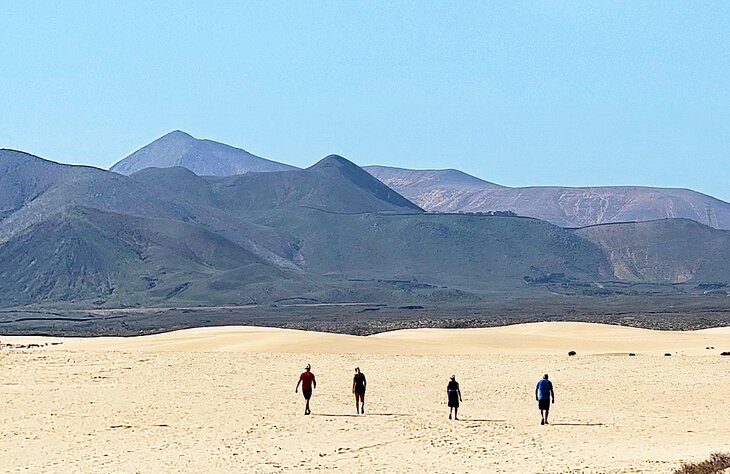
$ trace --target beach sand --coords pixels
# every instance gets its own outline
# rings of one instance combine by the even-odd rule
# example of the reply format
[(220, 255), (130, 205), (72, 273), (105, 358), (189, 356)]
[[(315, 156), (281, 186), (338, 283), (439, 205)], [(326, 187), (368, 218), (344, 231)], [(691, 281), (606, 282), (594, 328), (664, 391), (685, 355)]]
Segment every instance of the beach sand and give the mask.
[[(539, 323), (486, 329), (419, 329), (362, 337), (265, 328), (206, 328), (132, 338), (74, 338), (0, 337), (2, 344), (59, 343), (37, 349), (0, 349), (0, 472), (271, 472), (290, 471), (397, 472), (670, 472), (684, 461), (701, 461), (713, 452), (730, 450), (730, 358), (718, 354), (730, 350), (730, 328), (688, 332), (664, 332), (582, 323)], [(534, 396), (535, 383), (546, 371), (555, 385), (556, 402), (551, 411), (551, 425), (542, 427)], [(293, 390), (305, 363), (311, 363), (318, 382), (312, 401), (313, 416), (303, 416), (303, 398)], [(450, 374), (455, 372), (464, 396), (459, 422), (449, 420), (445, 388)], [(366, 415), (356, 416), (351, 386), (354, 366), (359, 366), (367, 376)]]

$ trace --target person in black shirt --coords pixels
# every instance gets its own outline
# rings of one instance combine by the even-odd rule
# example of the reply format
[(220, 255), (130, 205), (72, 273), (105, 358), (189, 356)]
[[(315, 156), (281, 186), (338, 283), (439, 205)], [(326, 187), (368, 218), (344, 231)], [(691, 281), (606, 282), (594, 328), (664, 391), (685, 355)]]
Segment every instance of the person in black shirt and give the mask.
[(462, 400), (459, 384), (455, 379), (455, 375), (453, 373), (450, 377), (450, 380), (447, 386), (448, 406), (450, 407), (449, 418), (450, 420), (452, 417), (452, 410), (454, 415), (454, 419), (458, 421), (458, 409), (459, 405)]
[(353, 382), (352, 390), (355, 395), (356, 409), (356, 413), (364, 414), (364, 400), (367, 382), (364, 374), (360, 371), (359, 367), (356, 367)]

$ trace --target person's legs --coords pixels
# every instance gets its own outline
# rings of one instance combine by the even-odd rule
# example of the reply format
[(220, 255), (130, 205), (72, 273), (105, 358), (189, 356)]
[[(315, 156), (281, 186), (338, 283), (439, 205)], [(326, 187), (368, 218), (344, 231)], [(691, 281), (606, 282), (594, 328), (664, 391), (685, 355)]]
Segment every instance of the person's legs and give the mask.
[(364, 414), (365, 395), (365, 392), (364, 392), (360, 394), (361, 408), (361, 414)]
[(549, 400), (547, 400), (543, 399), (538, 401), (539, 408), (541, 415), (541, 424), (543, 425), (548, 423)]
[(454, 407), (454, 419), (457, 420), (458, 420), (458, 407)]
[(360, 414), (359, 413), (359, 404), (360, 394), (357, 392), (355, 392), (355, 399), (356, 413)]
[(449, 419), (453, 419), (452, 418), (453, 407), (448, 407), (450, 408), (449, 413)]
[(548, 421), (549, 409), (546, 409), (545, 412), (544, 418), (545, 424), (549, 424)]
[(311, 413), (310, 408), (311, 389), (309, 390), (303, 390), (303, 394), (306, 401), (305, 410), (305, 415), (309, 415)]

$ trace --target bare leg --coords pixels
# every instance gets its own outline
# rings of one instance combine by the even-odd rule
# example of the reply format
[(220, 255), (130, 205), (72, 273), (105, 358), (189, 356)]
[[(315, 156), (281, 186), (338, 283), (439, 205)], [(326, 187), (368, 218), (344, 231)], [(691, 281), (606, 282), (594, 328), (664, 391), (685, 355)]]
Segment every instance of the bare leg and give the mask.
[(541, 424), (545, 425), (545, 412), (544, 410), (540, 410), (541, 416)]
[(450, 407), (449, 415), (449, 419), (453, 419), (452, 418), (453, 407)]
[(359, 404), (360, 394), (356, 392), (355, 393), (355, 399), (356, 413), (360, 414), (359, 413)]
[(548, 421), (549, 410), (545, 410), (545, 417), (544, 415), (545, 424), (549, 424)]
[(454, 409), (454, 419), (457, 420), (458, 420), (458, 409), (456, 406)]
[(365, 396), (365, 395), (363, 392), (360, 396), (361, 406), (361, 414), (364, 414), (364, 408), (365, 400), (364, 402)]
[(309, 415), (311, 413), (309, 405), (309, 400), (306, 400), (305, 413), (305, 415)]

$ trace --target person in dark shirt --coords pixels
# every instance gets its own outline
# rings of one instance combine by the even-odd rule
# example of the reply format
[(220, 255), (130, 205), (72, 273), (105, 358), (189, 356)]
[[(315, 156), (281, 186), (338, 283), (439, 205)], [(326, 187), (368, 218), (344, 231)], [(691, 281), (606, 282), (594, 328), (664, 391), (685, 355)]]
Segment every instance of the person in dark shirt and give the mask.
[(359, 367), (355, 367), (355, 374), (353, 380), (352, 390), (355, 396), (356, 409), (356, 413), (364, 414), (364, 400), (367, 382), (364, 374), (360, 371)]
[(548, 374), (544, 374), (543, 378), (538, 382), (535, 391), (535, 396), (538, 403), (538, 407), (541, 413), (541, 425), (549, 424), (548, 422), (548, 418), (551, 400), (554, 404), (554, 392), (552, 383), (548, 379)]
[(452, 419), (452, 411), (455, 420), (458, 420), (458, 410), (460, 403), (462, 400), (459, 384), (455, 379), (455, 375), (453, 373), (450, 377), (450, 380), (447, 386), (448, 405), (450, 409), (449, 415), (449, 419)]
[(314, 375), (311, 371), (311, 367), (309, 363), (305, 367), (305, 372), (302, 373), (295, 389), (296, 394), (301, 383), (302, 388), (302, 392), (304, 397), (306, 401), (305, 412), (304, 414), (307, 415), (311, 414), (309, 402), (312, 394), (312, 390), (316, 387), (316, 380)]

